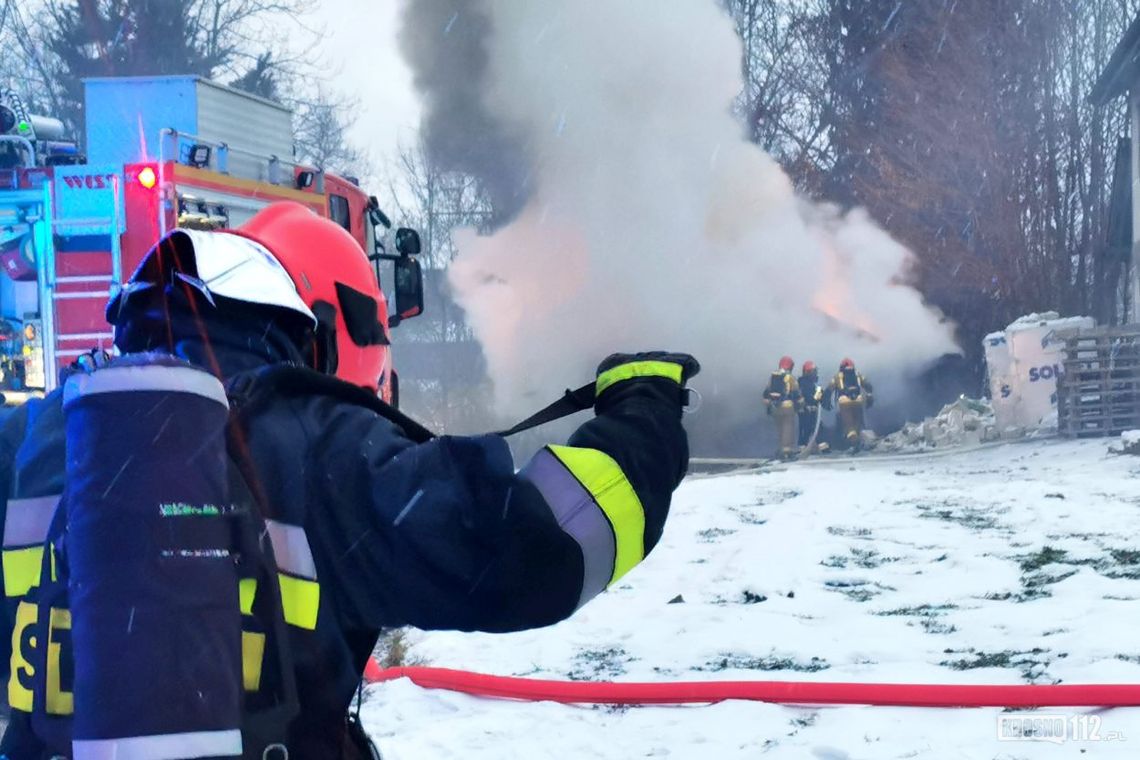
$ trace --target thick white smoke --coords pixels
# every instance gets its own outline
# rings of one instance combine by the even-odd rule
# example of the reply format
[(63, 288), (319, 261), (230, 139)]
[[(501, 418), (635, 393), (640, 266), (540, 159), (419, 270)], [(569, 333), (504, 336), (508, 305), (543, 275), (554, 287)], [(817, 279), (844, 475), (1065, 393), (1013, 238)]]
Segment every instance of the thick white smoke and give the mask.
[(518, 416), (588, 377), (598, 361), (610, 352), (662, 349), (692, 352), (706, 367), (697, 387), (754, 414), (767, 374), (783, 353), (818, 362), (825, 377), (848, 354), (871, 376), (897, 392), (904, 379), (955, 348), (952, 327), (923, 305), (917, 292), (897, 283), (910, 255), (860, 211), (846, 214), (799, 199), (778, 164), (746, 139), (730, 108), (741, 87), (741, 45), (730, 20), (713, 0), (486, 0), (476, 4), (488, 30), (482, 44), (486, 67), (479, 73), (480, 105), (519, 136), (529, 163), (527, 202), (512, 222), (488, 237), (461, 231), (450, 281), (485, 351), (501, 412)]

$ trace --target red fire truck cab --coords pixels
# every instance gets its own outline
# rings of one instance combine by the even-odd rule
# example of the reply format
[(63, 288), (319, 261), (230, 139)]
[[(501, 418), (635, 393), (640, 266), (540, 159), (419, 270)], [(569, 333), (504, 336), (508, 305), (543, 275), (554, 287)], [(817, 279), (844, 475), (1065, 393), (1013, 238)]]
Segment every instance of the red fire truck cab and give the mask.
[[(421, 251), (418, 233), (405, 227), (394, 231), (377, 203), (352, 180), (298, 164), (293, 160), (292, 113), (280, 104), (194, 77), (88, 79), (85, 83), (86, 155), (65, 138), (65, 128), (58, 120), (27, 114), (15, 92), (0, 90), (0, 267), (0, 389), (3, 393), (49, 391), (57, 385), (59, 369), (94, 347), (110, 349), (113, 337), (104, 317), (105, 304), (157, 239), (174, 228), (217, 229), (239, 226), (269, 203), (293, 200), (340, 224), (353, 235), (380, 275), (383, 262), (392, 262), (395, 270), (388, 291), (396, 303), (385, 329), (422, 312), (422, 274), (415, 256)], [(380, 384), (382, 397), (396, 402), (396, 375), (389, 350)]]

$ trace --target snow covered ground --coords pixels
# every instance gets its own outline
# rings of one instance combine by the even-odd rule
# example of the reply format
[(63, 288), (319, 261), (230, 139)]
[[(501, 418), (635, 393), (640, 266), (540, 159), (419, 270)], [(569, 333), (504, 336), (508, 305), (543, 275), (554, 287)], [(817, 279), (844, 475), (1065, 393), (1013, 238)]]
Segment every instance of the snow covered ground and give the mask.
[[(1036, 441), (943, 456), (805, 462), (754, 474), (690, 478), (678, 492), (663, 542), (645, 563), (569, 621), (545, 630), (510, 635), (416, 634), (414, 652), (436, 666), (534, 677), (637, 681), (728, 679), (959, 683), (1139, 683), (1140, 662), (1140, 457), (1109, 455), (1107, 442)], [(441, 691), (425, 691), (404, 680), (370, 688), (364, 715), (387, 760), (446, 758), (822, 758), (1140, 758), (1140, 709), (1046, 710), (1050, 714), (1096, 714), (1101, 742), (998, 742), (998, 709), (938, 710), (861, 707), (795, 707), (737, 702), (705, 706), (616, 709), (483, 700)]]

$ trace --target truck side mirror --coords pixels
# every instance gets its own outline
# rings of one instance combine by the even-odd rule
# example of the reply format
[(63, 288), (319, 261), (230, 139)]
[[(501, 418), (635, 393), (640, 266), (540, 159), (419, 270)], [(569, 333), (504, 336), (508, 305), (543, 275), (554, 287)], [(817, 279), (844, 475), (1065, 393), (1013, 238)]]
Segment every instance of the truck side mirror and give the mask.
[(420, 264), (417, 260), (408, 256), (402, 256), (394, 261), (395, 272), (394, 276), (395, 288), (396, 313), (389, 317), (389, 327), (398, 326), (403, 320), (418, 316), (423, 313), (424, 293), (423, 276)]
[(399, 254), (404, 257), (417, 255), (421, 253), (421, 238), (416, 230), (408, 228), (399, 228), (395, 235), (395, 245)]

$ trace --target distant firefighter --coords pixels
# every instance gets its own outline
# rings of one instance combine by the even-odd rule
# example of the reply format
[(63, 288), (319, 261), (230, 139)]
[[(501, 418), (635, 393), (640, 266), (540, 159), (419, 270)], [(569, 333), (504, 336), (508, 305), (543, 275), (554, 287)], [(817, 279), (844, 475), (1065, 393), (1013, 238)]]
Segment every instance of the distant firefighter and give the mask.
[[(828, 391), (828, 401), (835, 400), (838, 406), (840, 429), (848, 445), (856, 451), (862, 448), (862, 434), (865, 424), (865, 411), (873, 405), (872, 385), (856, 370), (853, 360), (845, 357), (840, 364), (839, 371), (831, 382)], [(828, 402), (827, 409), (832, 406)]]
[(820, 385), (818, 369), (815, 363), (807, 360), (802, 367), (802, 372), (798, 382), (802, 403), (799, 415), (799, 446), (804, 447), (813, 446), (818, 438), (818, 432), (820, 428), (821, 407), (824, 395), (824, 388)]
[(802, 400), (798, 382), (793, 374), (794, 362), (791, 357), (786, 356), (781, 359), (777, 370), (772, 372), (764, 397), (764, 401), (768, 414), (772, 416), (776, 425), (778, 440), (778, 454), (780, 458), (789, 459), (797, 454), (797, 432), (798, 412), (802, 404)]

